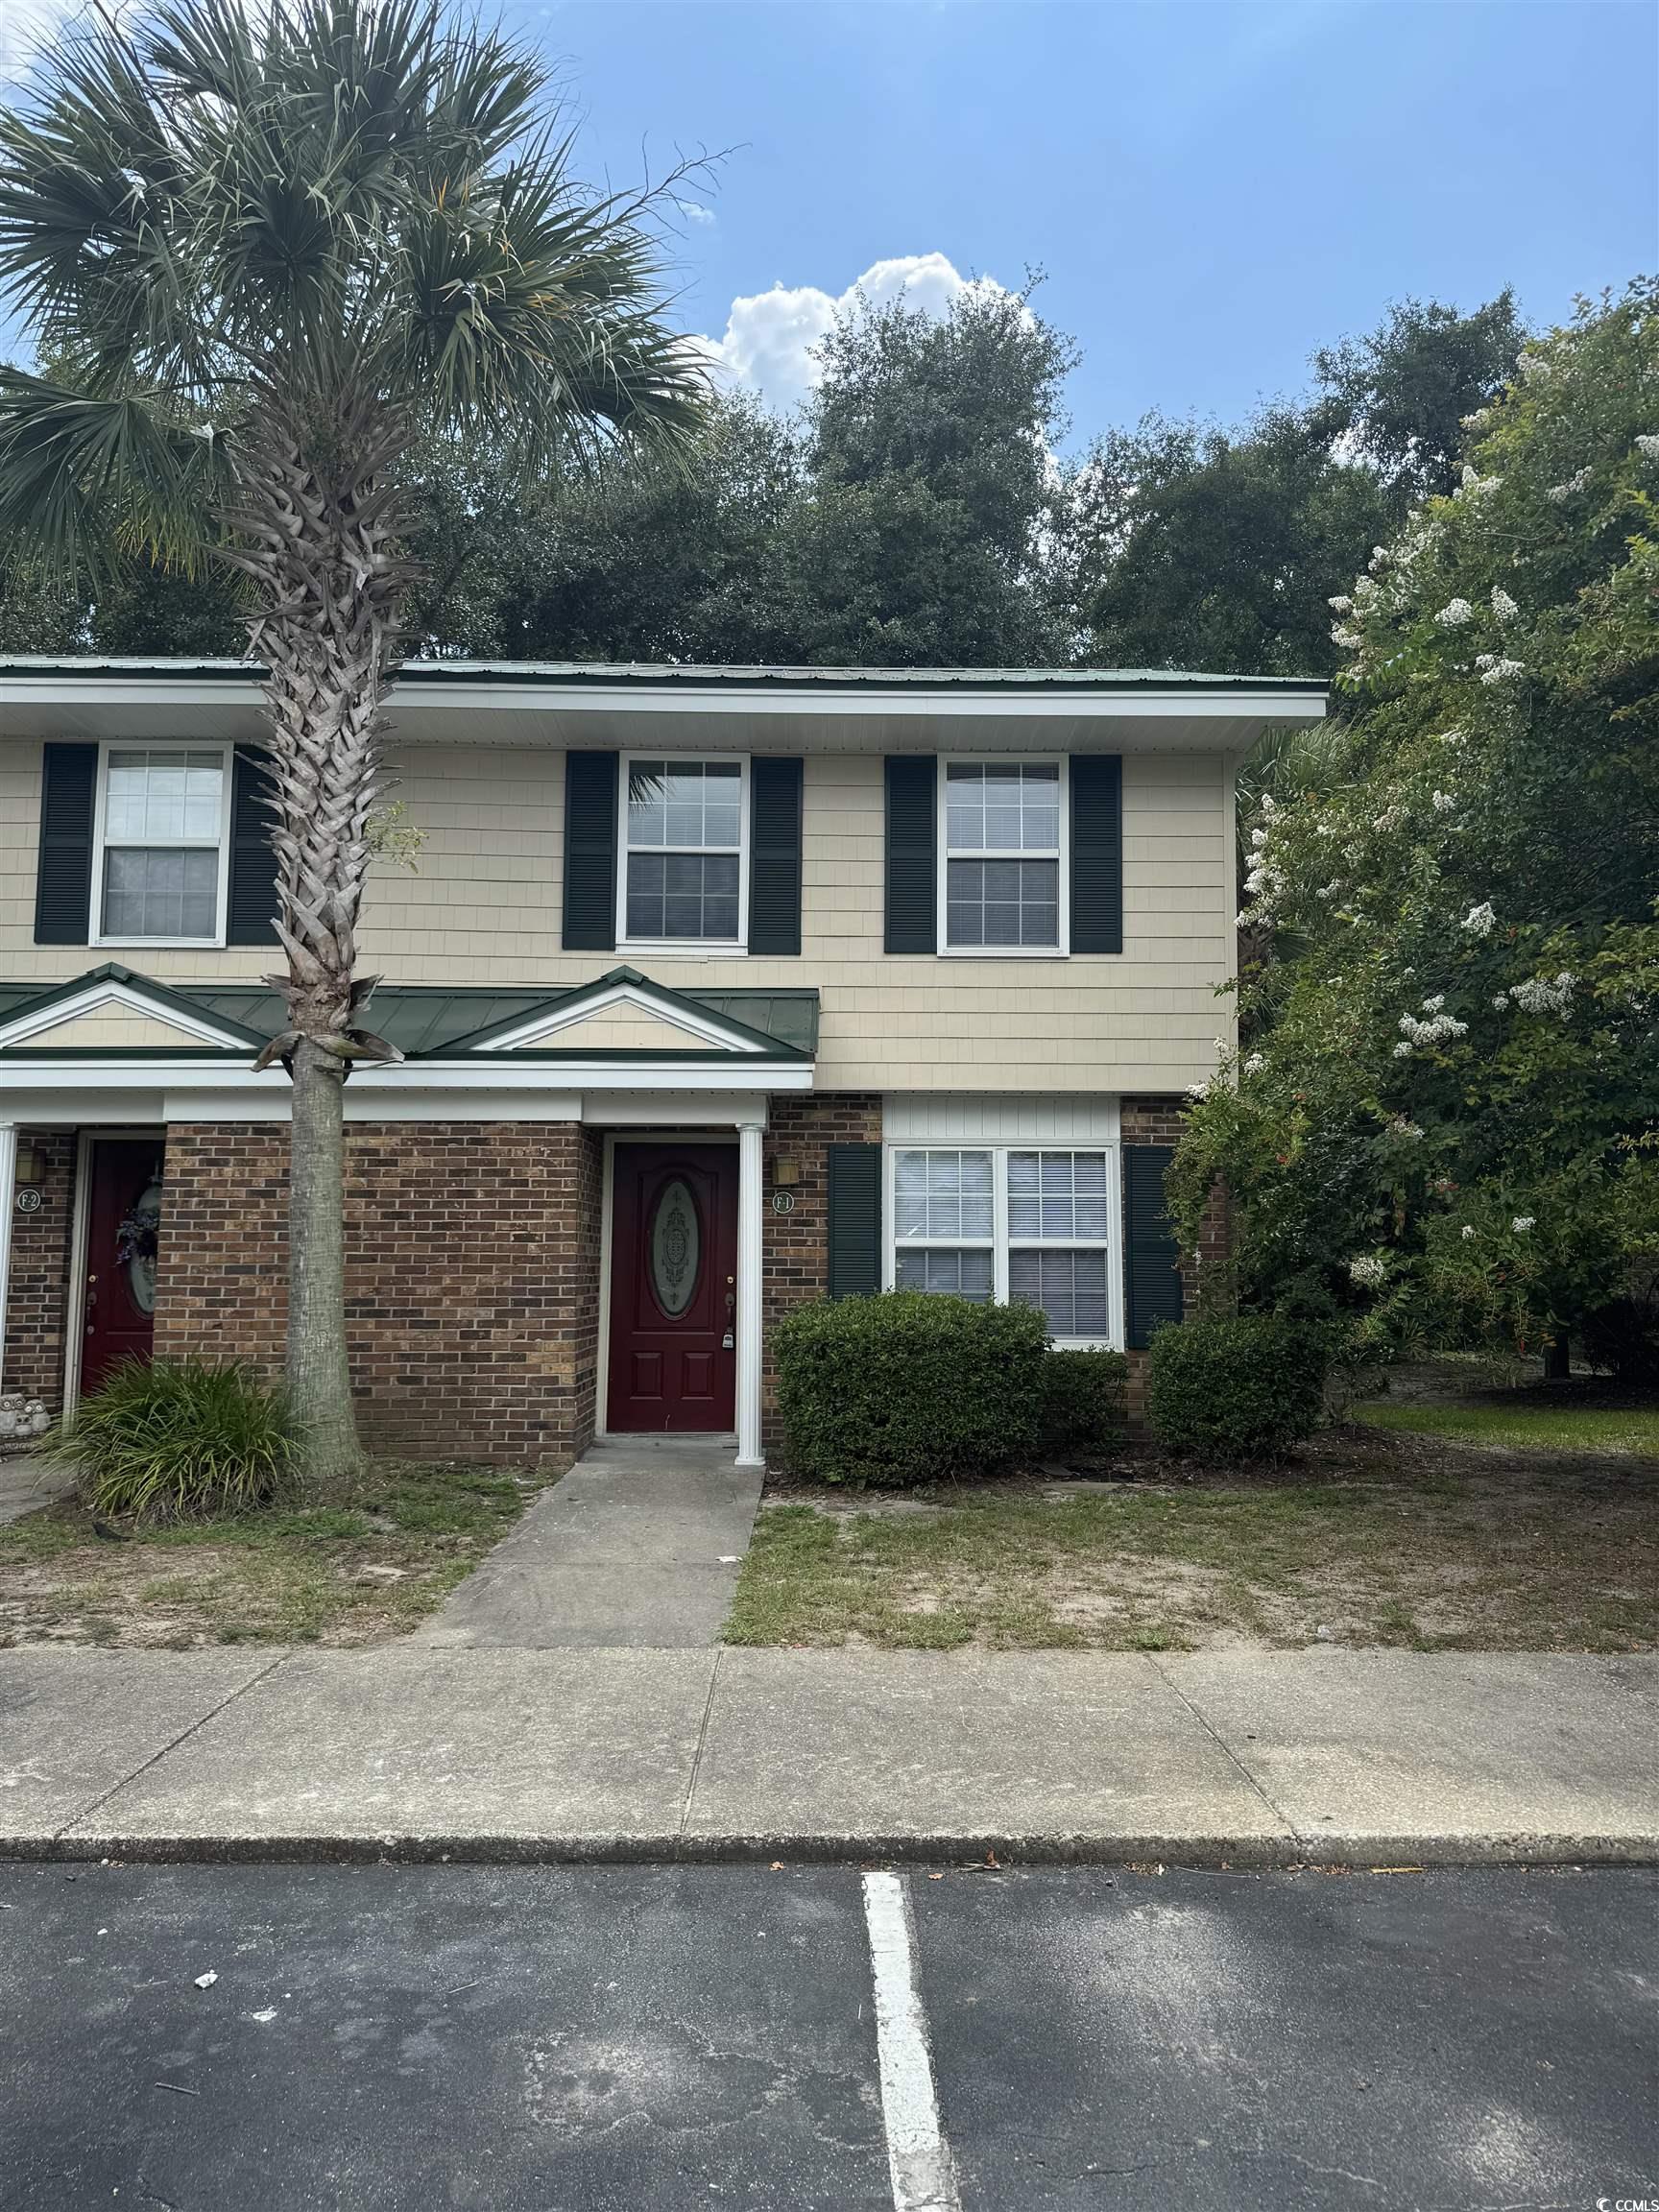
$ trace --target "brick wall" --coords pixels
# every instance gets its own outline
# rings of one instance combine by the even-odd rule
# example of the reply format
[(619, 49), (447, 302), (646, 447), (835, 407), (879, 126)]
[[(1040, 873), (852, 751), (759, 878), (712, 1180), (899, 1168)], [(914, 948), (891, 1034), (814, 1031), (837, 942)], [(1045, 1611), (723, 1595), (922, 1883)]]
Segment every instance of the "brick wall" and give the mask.
[(42, 1156), (44, 1168), (38, 1211), (18, 1212), (12, 1191), (0, 1194), (11, 1208), (12, 1247), (2, 1388), (41, 1398), (55, 1414), (62, 1407), (77, 1141), (74, 1133), (18, 1130), (19, 1147), (31, 1147)]
[[(828, 1286), (828, 1151), (832, 1144), (879, 1142), (883, 1132), (880, 1095), (860, 1094), (826, 1094), (807, 1096), (789, 1094), (772, 1098), (763, 1148), (763, 1333), (765, 1351), (762, 1377), (763, 1437), (768, 1446), (776, 1442), (775, 1327), (792, 1308), (824, 1295)], [(795, 1205), (782, 1216), (770, 1208), (779, 1161), (793, 1161), (799, 1167), (799, 1181), (788, 1187)]]
[[(528, 1463), (570, 1456), (592, 1437), (597, 1362), (601, 1153), (599, 1133), (577, 1124), (414, 1123), (347, 1125), (347, 1325), (360, 1422), (366, 1439), (398, 1450)], [(281, 1366), (286, 1311), (286, 1127), (176, 1125), (170, 1128), (155, 1348), (159, 1356), (207, 1350), (244, 1357), (274, 1375)]]

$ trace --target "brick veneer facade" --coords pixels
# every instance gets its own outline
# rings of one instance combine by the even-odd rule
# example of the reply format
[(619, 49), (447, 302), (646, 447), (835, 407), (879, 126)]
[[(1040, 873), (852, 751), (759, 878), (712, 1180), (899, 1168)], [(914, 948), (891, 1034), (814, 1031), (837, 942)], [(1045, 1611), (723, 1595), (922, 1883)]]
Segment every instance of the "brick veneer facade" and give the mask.
[[(828, 1286), (828, 1155), (830, 1145), (881, 1142), (882, 1109), (879, 1094), (849, 1094), (777, 1096), (770, 1101), (769, 1125), (764, 1139), (762, 1433), (766, 1449), (777, 1444), (775, 1329), (791, 1309), (824, 1295)], [(772, 1192), (786, 1187), (794, 1202), (784, 1215), (772, 1212)], [(794, 1162), (799, 1180), (785, 1187), (777, 1182), (778, 1163)]]
[(60, 1411), (63, 1394), (77, 1140), (70, 1132), (34, 1132), (24, 1128), (18, 1132), (19, 1146), (33, 1149), (43, 1161), (38, 1208), (19, 1213), (12, 1192), (4, 1192), (5, 1202), (12, 1207), (12, 1244), (2, 1387), (42, 1399), (54, 1413)]
[[(583, 1450), (593, 1434), (597, 1365), (602, 1143), (598, 1131), (576, 1124), (395, 1122), (347, 1125), (347, 1328), (360, 1421), (368, 1439), (412, 1453), (453, 1454), (514, 1464), (564, 1459)], [(283, 1125), (175, 1125), (169, 1129), (156, 1338), (158, 1356), (207, 1351), (245, 1358), (272, 1375), (280, 1369), (285, 1323), (287, 1130)]]

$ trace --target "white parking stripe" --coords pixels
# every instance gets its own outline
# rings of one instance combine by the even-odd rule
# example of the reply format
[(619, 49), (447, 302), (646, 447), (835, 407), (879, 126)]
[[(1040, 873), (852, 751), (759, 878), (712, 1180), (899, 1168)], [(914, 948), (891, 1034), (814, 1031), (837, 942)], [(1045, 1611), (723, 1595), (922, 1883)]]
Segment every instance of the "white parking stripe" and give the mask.
[(902, 1878), (889, 1872), (864, 1875), (863, 1893), (872, 1963), (883, 2115), (895, 2212), (961, 2212), (948, 2144), (940, 2124), (907, 1899)]

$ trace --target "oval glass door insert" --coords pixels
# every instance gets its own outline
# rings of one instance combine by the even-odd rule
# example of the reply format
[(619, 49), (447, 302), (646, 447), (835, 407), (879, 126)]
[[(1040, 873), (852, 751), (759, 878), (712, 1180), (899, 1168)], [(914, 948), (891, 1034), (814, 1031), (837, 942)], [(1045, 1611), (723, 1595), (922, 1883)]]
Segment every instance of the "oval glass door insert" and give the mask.
[(661, 1310), (671, 1318), (680, 1317), (690, 1304), (696, 1286), (700, 1255), (700, 1232), (694, 1200), (685, 1181), (676, 1177), (665, 1187), (658, 1202), (649, 1238), (649, 1260), (653, 1291)]

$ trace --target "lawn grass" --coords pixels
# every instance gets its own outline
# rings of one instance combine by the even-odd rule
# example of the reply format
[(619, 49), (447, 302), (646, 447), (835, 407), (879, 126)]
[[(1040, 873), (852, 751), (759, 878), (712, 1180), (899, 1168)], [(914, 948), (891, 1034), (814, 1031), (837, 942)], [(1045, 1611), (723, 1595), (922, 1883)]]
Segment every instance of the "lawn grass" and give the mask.
[(327, 1500), (204, 1521), (130, 1528), (125, 1542), (99, 1539), (84, 1506), (70, 1499), (0, 1528), (0, 1643), (84, 1642), (183, 1648), (214, 1643), (367, 1645), (405, 1632), (438, 1605), (515, 1522), (542, 1480), (477, 1465), (377, 1459), (348, 1490)]
[(1353, 1417), (1376, 1428), (1508, 1449), (1585, 1454), (1635, 1454), (1659, 1459), (1659, 1407), (1579, 1407), (1530, 1403), (1518, 1392), (1505, 1401), (1455, 1403), (1373, 1401), (1354, 1407)]
[(1147, 1650), (1296, 1647), (1316, 1641), (1419, 1648), (1626, 1650), (1659, 1646), (1659, 1471), (1638, 1463), (1562, 1466), (1543, 1458), (1495, 1470), (1485, 1454), (1352, 1429), (1320, 1440), (1300, 1467), (1248, 1477), (1127, 1481), (1107, 1486), (1012, 1484), (945, 1493), (903, 1505), (807, 1502), (798, 1494), (763, 1507), (724, 1634), (729, 1644)]

